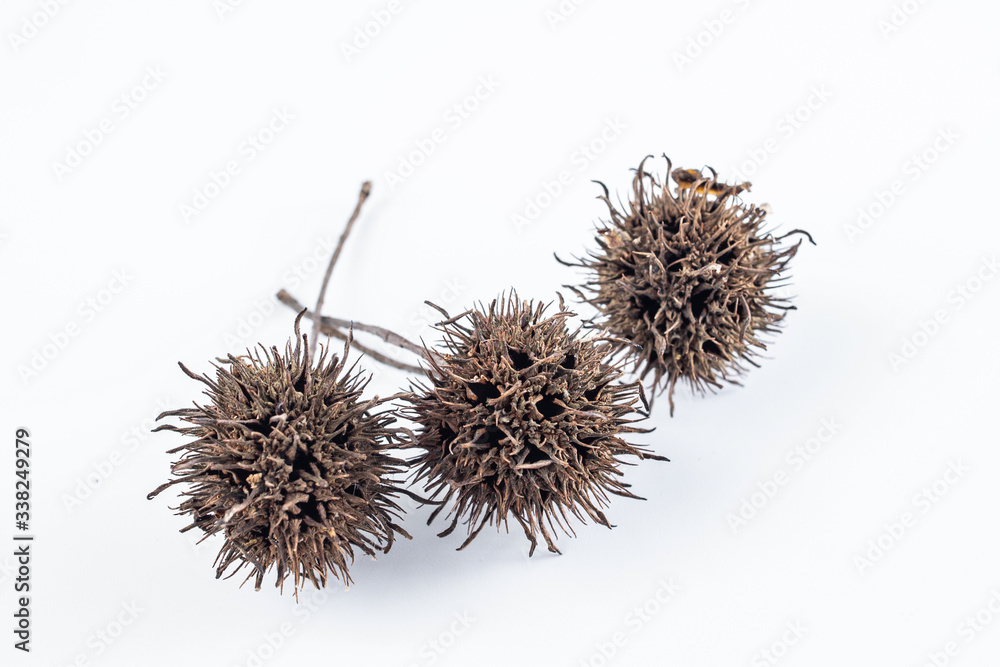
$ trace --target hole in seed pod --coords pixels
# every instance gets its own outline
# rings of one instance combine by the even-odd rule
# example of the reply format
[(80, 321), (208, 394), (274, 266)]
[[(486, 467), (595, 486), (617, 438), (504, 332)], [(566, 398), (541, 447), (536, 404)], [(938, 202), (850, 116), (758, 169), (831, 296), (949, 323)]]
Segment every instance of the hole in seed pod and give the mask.
[(264, 526), (259, 526), (251, 529), (248, 534), (249, 540), (260, 539), (266, 539), (268, 535), (268, 529)]
[(357, 484), (351, 483), (344, 491), (345, 494), (354, 496), (360, 498), (364, 497), (363, 496), (360, 488)]
[(457, 437), (457, 433), (448, 426), (442, 423), (438, 426), (438, 430), (441, 444), (446, 450)]
[(293, 459), (290, 464), (292, 469), (289, 475), (289, 481), (295, 481), (301, 478), (300, 472), (305, 471), (312, 472), (312, 464), (317, 462), (316, 458), (309, 452), (300, 448), (296, 452)]
[(529, 450), (524, 460), (524, 463), (529, 464), (550, 460), (550, 457), (543, 451), (533, 446), (529, 446)]
[(247, 481), (250, 476), (252, 472), (248, 470), (237, 469), (229, 471), (239, 486), (243, 486), (247, 485)]
[(547, 419), (552, 419), (565, 412), (565, 408), (555, 403), (555, 398), (552, 396), (544, 396), (536, 405), (536, 407), (541, 414)]
[(304, 372), (296, 380), (293, 384), (293, 388), (300, 393), (305, 393), (306, 380)]
[(706, 309), (707, 305), (712, 293), (712, 289), (705, 289), (692, 294), (690, 302), (692, 314), (695, 319), (699, 318)]
[(641, 295), (638, 297), (639, 305), (642, 315), (648, 316), (650, 322), (655, 321), (656, 316), (660, 309), (661, 304), (655, 300), (645, 295)]
[(500, 446), (501, 442), (506, 436), (500, 429), (495, 426), (487, 426), (482, 434), (477, 439), (474, 444), (482, 444), (489, 445), (492, 449)]
[(247, 429), (265, 436), (269, 434), (271, 431), (270, 427), (263, 424), (260, 420), (256, 420), (244, 424)]
[(722, 351), (719, 345), (713, 341), (709, 340), (705, 340), (702, 344), (701, 348), (703, 352), (717, 356), (723, 357)]
[(584, 397), (588, 402), (593, 402), (599, 397), (604, 385), (600, 385), (587, 390), (584, 393)]
[(523, 370), (529, 368), (533, 363), (529, 355), (513, 348), (509, 348), (508, 352), (515, 370)]
[(343, 433), (337, 436), (334, 440), (337, 445), (344, 446), (346, 447), (350, 441), (353, 435), (354, 431), (354, 425), (350, 424), (346, 424), (344, 428)]
[[(313, 497), (296, 505), (300, 512), (300, 516), (303, 518), (307, 517), (319, 523), (322, 523), (318, 503)], [(302, 526), (306, 526), (304, 522)]]
[(723, 266), (727, 266), (731, 265), (736, 258), (736, 253), (732, 250), (725, 253), (719, 257), (716, 261)]
[(496, 386), (488, 382), (472, 383), (468, 384), (469, 390), (475, 395), (475, 404), (484, 404), (487, 400), (500, 397), (501, 393)]
[(578, 439), (580, 444), (576, 443), (572, 444), (580, 460), (585, 461), (592, 459), (594, 456), (591, 450), (587, 445), (591, 445), (598, 439), (594, 437), (582, 437)]
[(561, 367), (568, 370), (572, 370), (576, 368), (577, 360), (575, 354), (567, 354), (563, 361), (560, 364)]

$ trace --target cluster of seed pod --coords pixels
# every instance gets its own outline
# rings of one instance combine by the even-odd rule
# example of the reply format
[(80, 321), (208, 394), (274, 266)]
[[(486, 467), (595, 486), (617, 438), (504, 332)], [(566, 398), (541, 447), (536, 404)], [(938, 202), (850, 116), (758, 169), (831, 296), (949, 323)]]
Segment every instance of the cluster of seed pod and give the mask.
[[(567, 286), (598, 313), (578, 328), (569, 324), (574, 315), (559, 296), (557, 308), (510, 293), (453, 317), (442, 311), (437, 347), (418, 346), (383, 328), (322, 316), (323, 297), (336, 259), (371, 187), (367, 182), (328, 268), (316, 308), (310, 313), (283, 290), (278, 298), (298, 312), (294, 337), (281, 352), (276, 346), (221, 360), (212, 376), (184, 372), (206, 385), (207, 404), (163, 413), (183, 423), (159, 427), (189, 436), (167, 482), (149, 497), (177, 484), (188, 485), (177, 513), (191, 516), (187, 528), (225, 537), (217, 562), (217, 576), (230, 576), (246, 567), (257, 588), (272, 568), (279, 588), (290, 576), (296, 591), (307, 582), (324, 587), (330, 574), (347, 584), (354, 555), (389, 551), (396, 535), (410, 538), (400, 525), (399, 494), (436, 506), (428, 522), (443, 514), (449, 522), (441, 537), (465, 527), (464, 549), (487, 526), (520, 525), (533, 551), (540, 538), (553, 553), (558, 533), (572, 534), (574, 520), (612, 526), (604, 512), (611, 496), (637, 497), (622, 479), (623, 458), (667, 460), (627, 439), (649, 431), (638, 425), (649, 413), (643, 382), (651, 373), (650, 395), (666, 390), (671, 397), (679, 380), (701, 391), (735, 380), (792, 306), (771, 294), (798, 248), (761, 230), (766, 210), (737, 199), (750, 184), (729, 186), (696, 170), (673, 170), (661, 184), (642, 161), (636, 172), (627, 209), (617, 210), (603, 191), (611, 216), (597, 232), (597, 249), (571, 263), (590, 275), (582, 286)], [(370, 357), (421, 374), (407, 390), (385, 399), (366, 398), (363, 374), (345, 362), (352, 344)], [(353, 331), (366, 331), (419, 355), (420, 366), (398, 363), (353, 341)], [(341, 356), (315, 345), (320, 333), (346, 340)], [(303, 315), (314, 321), (312, 338), (299, 331)], [(401, 478), (409, 470), (409, 481), (427, 497), (416, 495)], [(412, 421), (412, 430), (394, 425), (398, 417)], [(393, 457), (391, 450), (413, 453), (409, 460)]]

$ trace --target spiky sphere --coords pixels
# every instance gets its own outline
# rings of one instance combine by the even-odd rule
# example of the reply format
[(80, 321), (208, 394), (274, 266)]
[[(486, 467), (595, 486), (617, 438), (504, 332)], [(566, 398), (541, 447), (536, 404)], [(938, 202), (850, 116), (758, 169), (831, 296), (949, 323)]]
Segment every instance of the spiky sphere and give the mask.
[(558, 553), (552, 539), (560, 530), (572, 534), (571, 517), (612, 527), (602, 510), (611, 494), (636, 498), (621, 479), (619, 456), (662, 459), (624, 441), (625, 434), (648, 431), (632, 425), (646, 416), (636, 411), (641, 389), (638, 385), (617, 383), (623, 371), (605, 360), (612, 348), (606, 340), (581, 337), (578, 330), (570, 331), (565, 320), (573, 315), (560, 304), (559, 312), (545, 317), (545, 305), (522, 301), (514, 293), (439, 324), (441, 354), (430, 355), (429, 385), (415, 384), (405, 414), (418, 425), (412, 447), (422, 450), (410, 463), (416, 466), (415, 480), (424, 482), (431, 499), (442, 503), (431, 515), (430, 522), (447, 507), (452, 523), (440, 536), (450, 534), (460, 522), (467, 526), (468, 536), (460, 548), (465, 548), (488, 523), (507, 527), (510, 517), (522, 527), (533, 552), (540, 534), (550, 551)]
[(308, 581), (317, 587), (326, 586), (328, 573), (349, 584), (348, 566), (357, 550), (368, 555), (388, 551), (397, 533), (408, 536), (396, 523), (400, 510), (393, 498), (399, 491), (391, 477), (404, 469), (406, 463), (385, 453), (398, 439), (394, 413), (380, 409), (382, 399), (362, 397), (367, 381), (345, 366), (348, 347), (340, 358), (323, 351), (312, 365), (297, 320), (295, 346), (290, 341), (282, 354), (276, 347), (259, 349), (240, 357), (230, 356), (216, 367), (215, 378), (196, 375), (181, 365), (185, 373), (207, 385), (208, 404), (163, 413), (160, 417), (177, 416), (186, 426), (160, 426), (189, 436), (193, 439), (169, 453), (183, 452), (172, 466), (173, 479), (150, 494), (151, 498), (173, 484), (187, 485), (177, 514), (189, 515), (192, 523), (182, 530), (200, 529), (206, 536), (221, 533), (226, 537), (216, 561), (218, 576), (233, 575), (247, 566), (258, 590), (267, 572), (274, 567), (279, 588), (290, 575), (296, 592)]
[(644, 169), (645, 158), (636, 171), (628, 204), (620, 210), (610, 201), (606, 187), (602, 198), (610, 212), (610, 219), (598, 228), (598, 249), (571, 266), (583, 266), (592, 275), (578, 294), (600, 313), (591, 323), (622, 340), (618, 349), (633, 361), (643, 381), (652, 373), (652, 394), (668, 389), (672, 412), (674, 385), (682, 379), (700, 393), (723, 386), (723, 382), (738, 384), (738, 378), (765, 346), (764, 337), (777, 331), (786, 311), (795, 308), (772, 291), (784, 284), (787, 264), (797, 251), (800, 243), (783, 246), (780, 242), (790, 234), (775, 237), (763, 228), (767, 210), (735, 198), (751, 184), (728, 185), (718, 181), (713, 169), (708, 177), (695, 170), (672, 170), (667, 158), (668, 178), (662, 181)]

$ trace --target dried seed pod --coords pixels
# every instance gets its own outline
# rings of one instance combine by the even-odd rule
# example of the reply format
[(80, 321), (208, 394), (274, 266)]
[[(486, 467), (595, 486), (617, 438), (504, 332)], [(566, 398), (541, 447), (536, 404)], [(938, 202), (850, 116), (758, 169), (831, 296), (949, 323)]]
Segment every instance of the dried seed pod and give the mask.
[(631, 425), (647, 416), (636, 411), (642, 388), (637, 384), (618, 384), (622, 369), (606, 361), (612, 347), (607, 340), (582, 336), (567, 328), (566, 319), (573, 316), (560, 302), (559, 312), (545, 317), (546, 307), (511, 295), (444, 321), (437, 327), (443, 337), (438, 354), (428, 355), (430, 386), (415, 384), (404, 413), (419, 426), (411, 446), (424, 450), (410, 462), (416, 466), (415, 481), (424, 481), (431, 498), (442, 503), (431, 515), (429, 522), (447, 507), (453, 523), (439, 535), (449, 535), (461, 521), (468, 529), (467, 546), (487, 524), (506, 525), (510, 516), (522, 527), (534, 551), (540, 533), (551, 552), (559, 553), (552, 540), (558, 528), (571, 535), (570, 516), (612, 527), (603, 512), (609, 494), (637, 498), (621, 480), (620, 455), (666, 460), (622, 440), (624, 434), (649, 432)]
[(279, 588), (291, 574), (296, 594), (307, 580), (317, 587), (326, 586), (328, 571), (348, 585), (351, 580), (347, 569), (356, 549), (367, 555), (389, 551), (396, 533), (410, 537), (396, 522), (401, 512), (393, 497), (401, 491), (391, 477), (405, 468), (405, 462), (385, 453), (398, 439), (394, 412), (380, 409), (385, 400), (362, 397), (367, 381), (345, 365), (350, 339), (341, 358), (323, 351), (312, 365), (306, 340), (299, 332), (300, 315), (295, 324), (295, 347), (289, 340), (283, 355), (276, 347), (259, 349), (240, 357), (229, 356), (217, 369), (214, 379), (192, 373), (180, 364), (185, 373), (207, 385), (208, 405), (163, 412), (188, 424), (160, 426), (195, 438), (169, 453), (183, 452), (172, 468), (174, 478), (150, 494), (150, 499), (174, 484), (189, 485), (177, 514), (190, 515), (192, 522), (182, 532), (197, 527), (207, 536), (222, 532), (226, 538), (216, 562), (218, 577), (249, 567), (258, 591), (266, 573), (274, 566)]
[(629, 204), (620, 211), (611, 203), (606, 186), (602, 199), (609, 208), (611, 218), (598, 229), (598, 249), (571, 265), (587, 269), (592, 275), (577, 294), (600, 312), (590, 323), (623, 341), (618, 348), (633, 362), (643, 381), (652, 373), (651, 393), (656, 393), (668, 388), (672, 414), (674, 386), (682, 379), (700, 393), (723, 386), (723, 381), (739, 385), (738, 378), (765, 346), (764, 335), (776, 333), (786, 311), (794, 309), (787, 300), (772, 293), (789, 277), (784, 273), (801, 242), (783, 247), (779, 242), (800, 229), (776, 238), (763, 229), (767, 209), (733, 199), (751, 184), (727, 185), (717, 180), (714, 169), (709, 177), (696, 170), (668, 169), (677, 188), (671, 193), (669, 177), (662, 182), (644, 169), (646, 157), (636, 170)]

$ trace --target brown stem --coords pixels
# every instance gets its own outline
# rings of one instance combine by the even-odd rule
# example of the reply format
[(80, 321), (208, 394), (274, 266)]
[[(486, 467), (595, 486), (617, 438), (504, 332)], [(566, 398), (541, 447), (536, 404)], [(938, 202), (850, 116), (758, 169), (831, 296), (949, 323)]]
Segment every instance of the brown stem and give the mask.
[[(326, 316), (318, 317), (313, 312), (306, 312), (305, 316), (317, 323), (317, 329), (345, 331), (350, 328), (377, 336), (387, 343), (414, 353), (423, 358), (432, 359), (439, 362), (443, 361), (442, 357), (434, 351), (410, 341), (402, 336), (382, 327)], [(283, 288), (276, 296), (279, 301), (297, 312), (301, 312), (304, 306)]]
[[(366, 346), (354, 339), (350, 346), (365, 354), (369, 357), (388, 366), (415, 373), (424, 373), (426, 369), (395, 360)], [(339, 329), (325, 325), (321, 323), (320, 328), (321, 332), (341, 340), (347, 340), (348, 335)]]
[[(366, 181), (362, 185), (356, 206), (344, 229), (326, 270), (321, 287), (314, 312), (321, 315), (327, 288), (335, 265), (352, 228), (360, 213), (361, 209), (371, 190), (372, 181)], [(310, 342), (310, 357), (314, 355), (317, 343), (320, 326), (320, 319), (313, 318), (314, 323), (312, 340)]]

